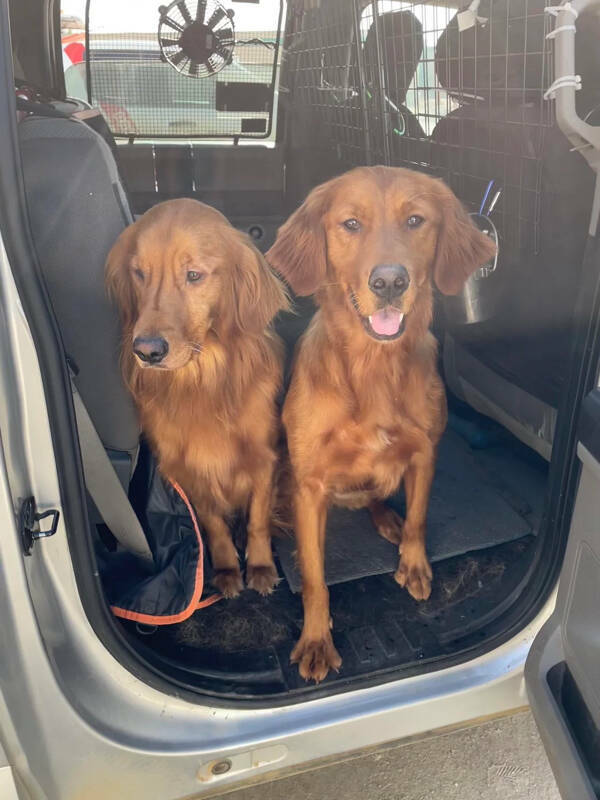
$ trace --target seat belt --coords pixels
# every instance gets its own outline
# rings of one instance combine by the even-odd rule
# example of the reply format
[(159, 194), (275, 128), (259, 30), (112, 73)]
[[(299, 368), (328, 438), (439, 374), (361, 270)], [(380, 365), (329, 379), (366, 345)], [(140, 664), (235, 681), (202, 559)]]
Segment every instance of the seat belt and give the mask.
[(105, 523), (115, 537), (125, 549), (148, 561), (154, 561), (146, 536), (107, 454), (78, 391), (71, 379), (73, 398), (79, 437), (86, 487)]

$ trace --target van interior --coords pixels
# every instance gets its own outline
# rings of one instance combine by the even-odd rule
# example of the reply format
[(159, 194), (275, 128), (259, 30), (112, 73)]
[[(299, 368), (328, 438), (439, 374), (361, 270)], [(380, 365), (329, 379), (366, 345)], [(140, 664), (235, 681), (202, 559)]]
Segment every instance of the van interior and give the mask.
[[(251, 591), (198, 610), (177, 624), (155, 626), (114, 618), (114, 634), (167, 684), (215, 701), (277, 704), (296, 702), (463, 662), (505, 641), (531, 618), (555, 582), (568, 530), (569, 496), (564, 492), (578, 376), (577, 340), (590, 315), (585, 288), (598, 272), (585, 258), (594, 189), (594, 172), (557, 126), (553, 100), (553, 16), (544, 0), (480, 0), (461, 7), (453, 0), (221, 0), (173, 2), (157, 11), (155, 0), (88, 0), (12, 0), (11, 27), (20, 148), (28, 212), (39, 263), (78, 391), (122, 485), (145, 528), (182, 514), (181, 509), (157, 505), (155, 465), (119, 371), (119, 319), (104, 290), (104, 262), (112, 244), (129, 221), (164, 199), (188, 196), (217, 207), (266, 252), (278, 228), (314, 186), (350, 168), (368, 163), (405, 167), (443, 178), (498, 245), (497, 259), (477, 272), (456, 298), (436, 297), (433, 330), (439, 342), (439, 364), (447, 389), (450, 419), (441, 446), (428, 517), (428, 549), (435, 571), (431, 598), (418, 604), (393, 581), (397, 550), (374, 533), (367, 512), (332, 509), (328, 520), (327, 569), (335, 641), (344, 666), (318, 686), (304, 683), (288, 659), (302, 626), (302, 604), (292, 538), (276, 536), (274, 551), (281, 582), (268, 598)], [(578, 116), (600, 126), (600, 17), (590, 13), (577, 18)], [(121, 546), (88, 496), (90, 525), (97, 565), (78, 563), (78, 570), (100, 569), (107, 599), (120, 571), (101, 568)], [(289, 360), (315, 308), (310, 299), (296, 298), (294, 312), (275, 320)], [(244, 531), (241, 521), (235, 533), (243, 559)], [(402, 491), (389, 502), (402, 514)]]

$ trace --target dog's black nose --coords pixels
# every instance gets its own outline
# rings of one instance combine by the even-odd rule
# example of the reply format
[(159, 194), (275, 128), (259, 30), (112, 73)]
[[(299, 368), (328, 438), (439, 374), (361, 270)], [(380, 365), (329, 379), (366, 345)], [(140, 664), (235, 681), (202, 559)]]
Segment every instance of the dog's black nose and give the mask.
[(168, 352), (169, 346), (167, 341), (161, 337), (136, 337), (133, 343), (133, 352), (143, 361), (150, 364), (156, 364), (162, 361)]
[(380, 264), (374, 267), (369, 277), (368, 284), (371, 291), (380, 298), (390, 303), (404, 293), (408, 288), (410, 281), (409, 274), (405, 267), (399, 264)]

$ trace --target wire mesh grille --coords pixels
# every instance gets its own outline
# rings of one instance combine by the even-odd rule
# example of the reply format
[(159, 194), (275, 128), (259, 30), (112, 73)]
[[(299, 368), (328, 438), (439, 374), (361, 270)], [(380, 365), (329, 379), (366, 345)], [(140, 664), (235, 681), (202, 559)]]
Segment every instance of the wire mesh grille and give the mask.
[(258, 31), (245, 7), (238, 23), (236, 11), (214, 0), (183, 0), (158, 8), (155, 0), (128, 0), (126, 21), (122, 20), (123, 3), (118, 0), (90, 0), (87, 16), (87, 79), (89, 100), (102, 109), (114, 134), (118, 136), (149, 138), (216, 137), (265, 138), (270, 134), (273, 114), (283, 2), (271, 0), (261, 4), (260, 19), (264, 29)]
[(496, 197), (493, 212), (501, 230), (503, 254), (538, 248), (543, 155), (547, 131), (554, 125), (553, 104), (543, 96), (552, 79), (550, 48), (546, 37), (551, 25), (544, 11), (545, 0), (482, 0), (457, 14), (456, 8), (435, 4), (381, 0), (344, 2), (340, 0), (322, 0), (321, 9), (307, 12), (289, 37), (293, 102), (319, 118), (321, 124), (313, 126), (327, 146), (334, 151), (341, 170), (355, 165), (381, 163), (427, 171), (444, 179), (472, 211), (487, 210)]

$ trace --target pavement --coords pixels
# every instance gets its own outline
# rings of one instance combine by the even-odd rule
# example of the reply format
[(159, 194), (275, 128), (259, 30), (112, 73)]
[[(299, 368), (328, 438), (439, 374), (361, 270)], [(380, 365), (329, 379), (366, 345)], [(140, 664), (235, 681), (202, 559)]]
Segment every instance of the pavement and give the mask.
[(228, 800), (367, 800), (561, 800), (532, 716), (527, 711), (463, 729), (387, 749), (271, 782), (226, 794)]

